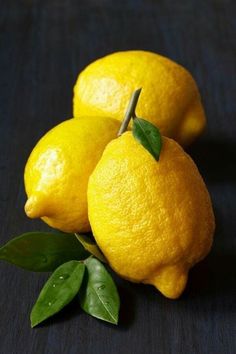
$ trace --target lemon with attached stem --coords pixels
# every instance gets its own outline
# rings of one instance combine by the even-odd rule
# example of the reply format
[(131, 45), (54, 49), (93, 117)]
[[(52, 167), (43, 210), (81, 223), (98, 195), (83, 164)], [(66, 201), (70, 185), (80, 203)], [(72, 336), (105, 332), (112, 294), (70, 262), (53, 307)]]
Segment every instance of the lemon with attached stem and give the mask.
[(107, 143), (116, 136), (119, 126), (119, 122), (115, 119), (104, 117), (80, 117), (80, 119), (70, 119), (61, 123), (52, 129), (45, 135), (39, 141), (34, 148), (26, 164), (24, 178), (26, 191), (28, 198), (25, 207), (26, 214), (31, 218), (40, 218), (54, 228), (67, 232), (85, 232), (90, 230), (87, 209), (87, 187), (88, 179), (102, 154)]
[(206, 124), (206, 119), (199, 92), (195, 81), (189, 72), (180, 65), (165, 57), (151, 52), (139, 50), (116, 52), (108, 55), (93, 62), (84, 69), (79, 75), (74, 88), (73, 109), (75, 118), (83, 115), (110, 116), (122, 121), (125, 112), (127, 103), (132, 92), (138, 87), (142, 87), (142, 93), (137, 110), (138, 117), (143, 117), (158, 127), (163, 135), (173, 138), (184, 146), (193, 142), (202, 132)]
[[(110, 265), (119, 275), (131, 281), (152, 284), (165, 296), (173, 299), (180, 296), (186, 285), (189, 269), (206, 256), (211, 249), (215, 224), (211, 200), (205, 184), (194, 162), (178, 143), (167, 137), (162, 136), (162, 146), (158, 162), (134, 137), (131, 132), (120, 132), (121, 136), (111, 141), (106, 147), (101, 158), (89, 179), (88, 188), (88, 204), (89, 218), (94, 236), (98, 245), (104, 254)], [(125, 127), (128, 123), (127, 119), (133, 114), (127, 113)], [(134, 108), (131, 103), (129, 112), (134, 112)]]

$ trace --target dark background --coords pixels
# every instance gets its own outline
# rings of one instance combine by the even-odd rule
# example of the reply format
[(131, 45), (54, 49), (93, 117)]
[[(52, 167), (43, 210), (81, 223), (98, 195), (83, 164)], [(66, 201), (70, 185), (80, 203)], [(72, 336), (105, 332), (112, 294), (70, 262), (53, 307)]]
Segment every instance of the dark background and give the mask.
[(30, 221), (24, 214), (23, 207), (25, 200), (23, 181), (23, 171), (28, 155), (37, 141), (49, 128), (72, 115), (72, 88), (79, 71), (91, 61), (113, 51), (132, 49), (152, 50), (170, 57), (188, 68), (196, 79), (200, 89), (208, 118), (208, 131), (189, 151), (196, 162), (210, 190), (215, 210), (217, 226), (213, 250), (209, 257), (191, 272), (187, 290), (177, 302), (166, 299), (150, 286), (135, 285), (116, 278), (122, 302), (120, 322), (118, 327), (101, 322), (81, 312), (75, 300), (67, 309), (38, 328), (31, 330), (29, 320), (30, 311), (44, 282), (48, 275), (30, 273), (2, 262), (0, 266), (0, 354), (12, 353), (99, 354), (113, 353), (146, 354), (158, 353), (163, 354), (209, 354), (236, 354), (235, 276), (236, 272), (235, 204), (236, 200), (236, 123), (236, 7), (234, 1), (154, 0), (81, 0), (0, 0), (0, 244), (25, 231), (48, 229), (39, 221)]

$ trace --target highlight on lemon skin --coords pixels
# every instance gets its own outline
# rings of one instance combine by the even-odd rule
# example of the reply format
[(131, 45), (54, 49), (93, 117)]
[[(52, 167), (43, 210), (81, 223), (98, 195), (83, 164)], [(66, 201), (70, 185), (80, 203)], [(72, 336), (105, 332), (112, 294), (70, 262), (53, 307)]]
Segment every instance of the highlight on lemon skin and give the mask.
[(111, 116), (121, 121), (127, 108), (127, 104), (131, 95), (135, 89), (142, 86), (142, 93), (136, 111), (138, 117), (142, 117), (157, 126), (163, 135), (174, 139), (184, 147), (190, 144), (201, 135), (206, 125), (206, 118), (199, 91), (196, 82), (188, 70), (170, 59), (155, 53), (139, 50), (132, 50), (112, 53), (91, 63), (80, 73), (74, 87), (73, 108), (74, 117), (79, 117), (85, 114), (96, 116)]
[(49, 225), (64, 232), (86, 232), (90, 231), (90, 224), (88, 219), (87, 200), (87, 189), (88, 179), (102, 154), (105, 147), (109, 141), (116, 137), (120, 124), (117, 120), (105, 117), (80, 117), (80, 119), (70, 119), (63, 122), (52, 129), (41, 138), (32, 151), (26, 164), (24, 177), (26, 193), (28, 197), (25, 207), (26, 214), (31, 218), (40, 218)]

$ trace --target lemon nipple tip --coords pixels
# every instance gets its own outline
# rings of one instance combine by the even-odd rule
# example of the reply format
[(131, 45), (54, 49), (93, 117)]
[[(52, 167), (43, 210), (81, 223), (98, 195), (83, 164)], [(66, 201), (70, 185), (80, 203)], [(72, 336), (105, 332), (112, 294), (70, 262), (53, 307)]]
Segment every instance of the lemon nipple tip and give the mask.
[(29, 197), (24, 207), (26, 215), (30, 218), (38, 218), (44, 216), (45, 216), (45, 208), (40, 197), (37, 195), (33, 195)]

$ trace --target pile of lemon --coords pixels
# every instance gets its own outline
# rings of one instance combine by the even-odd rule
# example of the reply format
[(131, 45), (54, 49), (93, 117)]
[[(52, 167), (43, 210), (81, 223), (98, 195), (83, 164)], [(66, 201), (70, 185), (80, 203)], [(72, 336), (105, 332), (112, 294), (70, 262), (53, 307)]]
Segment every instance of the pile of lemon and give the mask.
[[(74, 88), (74, 98), (73, 102), (74, 118), (65, 121), (55, 127), (42, 137), (31, 153), (25, 168), (25, 185), (28, 198), (25, 207), (26, 214), (32, 218), (41, 218), (49, 225), (65, 232), (87, 232), (92, 231), (96, 241), (112, 268), (121, 276), (131, 281), (152, 284), (168, 298), (178, 298), (186, 286), (189, 269), (206, 256), (211, 248), (215, 224), (210, 197), (203, 180), (194, 162), (181, 146), (186, 146), (199, 136), (205, 127), (206, 121), (198, 89), (194, 80), (188, 71), (176, 63), (160, 55), (143, 51), (126, 51), (111, 54), (92, 63), (81, 72)], [(136, 110), (137, 116), (145, 119), (158, 127), (163, 135), (161, 155), (158, 162), (133, 136), (130, 130), (117, 137), (131, 94), (140, 86), (142, 90)]]

